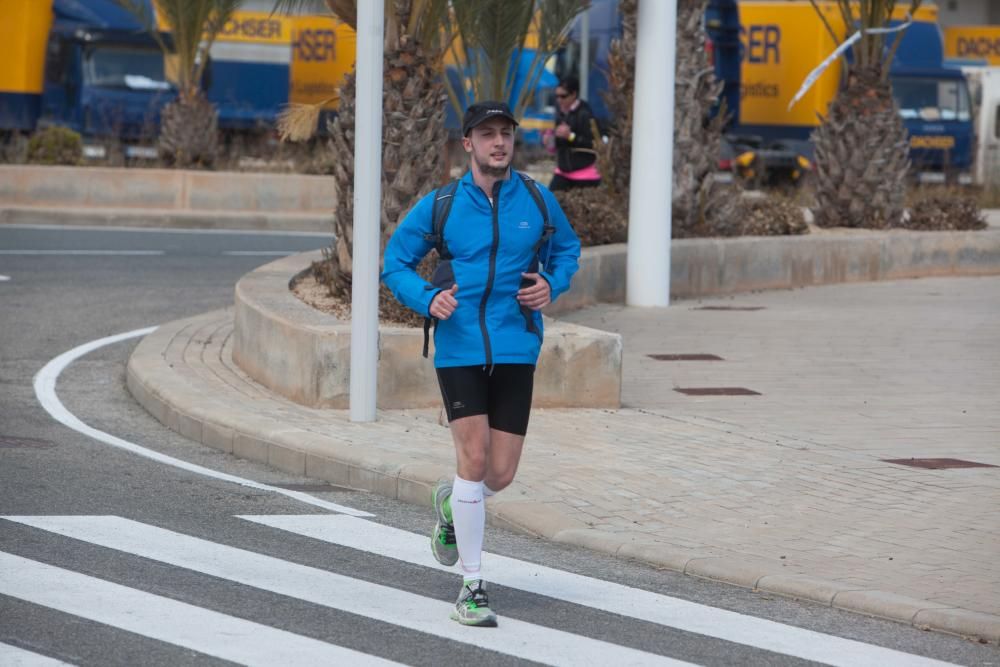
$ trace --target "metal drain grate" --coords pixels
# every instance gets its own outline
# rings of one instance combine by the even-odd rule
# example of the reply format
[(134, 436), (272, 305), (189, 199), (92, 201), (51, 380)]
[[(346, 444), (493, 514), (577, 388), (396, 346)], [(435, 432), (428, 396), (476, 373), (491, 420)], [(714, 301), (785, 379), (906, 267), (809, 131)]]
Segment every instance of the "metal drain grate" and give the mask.
[(354, 491), (345, 487), (322, 483), (291, 483), (289, 484), (272, 484), (271, 486), (288, 490), (312, 493), (332, 492), (335, 491), (341, 492)]
[(912, 458), (908, 459), (882, 459), (883, 462), (920, 468), (937, 470), (939, 469), (997, 467), (999, 466), (994, 465), (956, 459), (950, 458)]
[(693, 308), (693, 310), (720, 311), (753, 311), (764, 310), (765, 307), (735, 306), (704, 306)]
[(721, 357), (711, 354), (648, 354), (647, 356), (655, 360), (664, 361), (723, 361)]
[(692, 387), (690, 388), (675, 388), (674, 390), (680, 393), (693, 396), (742, 396), (761, 395), (760, 393), (743, 387)]
[(27, 448), (43, 449), (55, 447), (55, 443), (49, 441), (31, 438), (24, 438), (12, 436), (6, 436), (0, 435), (0, 449)]

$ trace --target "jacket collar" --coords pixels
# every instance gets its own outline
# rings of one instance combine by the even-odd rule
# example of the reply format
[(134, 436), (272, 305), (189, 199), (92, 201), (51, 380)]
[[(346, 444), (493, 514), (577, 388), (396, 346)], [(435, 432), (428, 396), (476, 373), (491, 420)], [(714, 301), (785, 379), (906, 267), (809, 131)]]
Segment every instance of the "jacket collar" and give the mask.
[[(463, 185), (479, 190), (479, 189), (473, 178), (471, 168), (468, 168), (460, 180)], [(517, 179), (513, 179), (514, 173), (513, 167), (508, 169), (508, 176), (504, 179), (501, 180), (501, 192), (507, 189)]]

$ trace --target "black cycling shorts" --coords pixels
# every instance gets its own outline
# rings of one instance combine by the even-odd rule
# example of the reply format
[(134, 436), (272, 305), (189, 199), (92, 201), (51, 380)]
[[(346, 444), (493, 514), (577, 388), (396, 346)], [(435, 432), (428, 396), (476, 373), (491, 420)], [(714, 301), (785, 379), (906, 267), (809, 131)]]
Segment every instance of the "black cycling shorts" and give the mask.
[(492, 367), (476, 366), (446, 367), (436, 369), (443, 400), (449, 421), (476, 415), (487, 414), (490, 428), (522, 436), (526, 435), (532, 399), (534, 364), (498, 364)]

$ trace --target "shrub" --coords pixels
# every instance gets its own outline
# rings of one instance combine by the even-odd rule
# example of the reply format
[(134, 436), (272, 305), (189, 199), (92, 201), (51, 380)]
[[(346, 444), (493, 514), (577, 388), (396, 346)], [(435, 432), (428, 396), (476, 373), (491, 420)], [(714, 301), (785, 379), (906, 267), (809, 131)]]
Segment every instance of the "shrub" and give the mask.
[(54, 165), (79, 165), (82, 161), (82, 140), (80, 134), (64, 127), (52, 126), (36, 132), (30, 139), (28, 147), (28, 161), (33, 164)]
[(897, 226), (907, 229), (925, 231), (980, 230), (987, 226), (976, 197), (958, 191), (941, 189), (928, 189), (911, 192), (907, 216)]
[(554, 194), (584, 247), (625, 242), (627, 237), (627, 203), (613, 197), (604, 186), (558, 191)]

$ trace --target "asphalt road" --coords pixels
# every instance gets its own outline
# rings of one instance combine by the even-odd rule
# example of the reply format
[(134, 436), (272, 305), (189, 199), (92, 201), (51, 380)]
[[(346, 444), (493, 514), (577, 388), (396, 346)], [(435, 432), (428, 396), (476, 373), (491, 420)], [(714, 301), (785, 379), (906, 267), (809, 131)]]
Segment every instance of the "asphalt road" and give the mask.
[[(59, 355), (87, 342), (227, 306), (238, 277), (278, 255), (321, 247), (329, 240), (318, 236), (0, 227), (0, 552), (0, 664), (49, 664), (47, 658), (72, 664), (129, 665), (374, 663), (379, 660), (418, 665), (469, 663), (670, 664), (671, 660), (704, 665), (923, 664), (921, 657), (968, 665), (1000, 665), (998, 649), (885, 621), (697, 579), (489, 528), (485, 548), (492, 554), (483, 561), (503, 583), (490, 587), (502, 623), (497, 630), (460, 628), (446, 616), (460, 583), (458, 575), (427, 565), (426, 537), (434, 521), (425, 509), (284, 474), (190, 442), (161, 426), (133, 401), (124, 385), (124, 367), (136, 339), (100, 347), (64, 368), (55, 387), (66, 410), (87, 425), (144, 448), (236, 476), (273, 485), (304, 485), (315, 497), (372, 515), (352, 517), (269, 492), (197, 475), (107, 445), (60, 424), (41, 406), (32, 383), (38, 371)], [(699, 618), (703, 631), (684, 630)], [(676, 622), (663, 621), (664, 609), (676, 616)]]

